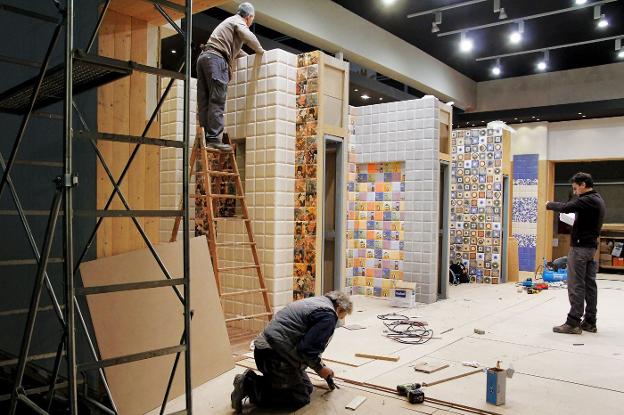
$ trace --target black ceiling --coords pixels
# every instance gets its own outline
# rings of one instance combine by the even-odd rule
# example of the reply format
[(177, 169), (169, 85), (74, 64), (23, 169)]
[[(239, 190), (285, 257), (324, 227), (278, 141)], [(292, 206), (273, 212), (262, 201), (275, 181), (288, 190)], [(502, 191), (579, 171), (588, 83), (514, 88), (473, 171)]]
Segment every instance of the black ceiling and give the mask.
[[(514, 46), (508, 42), (508, 35), (518, 24), (509, 24), (469, 32), (468, 36), (474, 41), (474, 50), (468, 54), (462, 53), (458, 50), (459, 34), (440, 37), (430, 31), (435, 15), (431, 14), (407, 19), (408, 14), (465, 2), (465, 0), (395, 0), (387, 5), (388, 0), (332, 0), (342, 6), (419, 48), (476, 81), (495, 79), (491, 72), (494, 61), (476, 62), (475, 58), (502, 54), (516, 51), (536, 49), (624, 34), (624, 1), (602, 4), (602, 11), (609, 20), (609, 27), (597, 29), (593, 7), (587, 7), (583, 9), (526, 21), (522, 43)], [(550, 51), (549, 71), (562, 70), (606, 64), (618, 61), (614, 48), (615, 41), (611, 40), (592, 44)], [(493, 12), (493, 0), (456, 8), (442, 12), (442, 22), (439, 26), (441, 33), (499, 21), (499, 15)], [(575, 0), (500, 0), (509, 20), (575, 6)], [(509, 57), (501, 60), (502, 73), (499, 77), (523, 76), (536, 73), (535, 65), (542, 53)], [(586, 4), (596, 3), (596, 0), (589, 0)]]

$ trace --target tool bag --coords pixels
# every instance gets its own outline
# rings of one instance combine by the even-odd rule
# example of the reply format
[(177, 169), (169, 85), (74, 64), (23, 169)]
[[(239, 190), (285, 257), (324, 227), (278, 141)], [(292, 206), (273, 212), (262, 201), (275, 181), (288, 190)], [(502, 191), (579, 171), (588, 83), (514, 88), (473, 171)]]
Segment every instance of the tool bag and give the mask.
[(449, 283), (455, 285), (463, 283), (468, 283), (470, 280), (468, 275), (468, 271), (464, 265), (460, 262), (455, 263), (451, 263), (449, 270)]

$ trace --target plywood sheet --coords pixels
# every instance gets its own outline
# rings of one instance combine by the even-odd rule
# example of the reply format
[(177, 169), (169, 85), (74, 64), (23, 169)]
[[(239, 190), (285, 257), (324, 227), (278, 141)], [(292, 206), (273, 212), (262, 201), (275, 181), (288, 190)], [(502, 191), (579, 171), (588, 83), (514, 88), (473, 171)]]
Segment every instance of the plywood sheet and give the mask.
[[(178, 344), (183, 330), (182, 305), (170, 286), (155, 289), (95, 295), (88, 297), (88, 304), (102, 358), (109, 358)], [(233, 364), (227, 332), (217, 292), (209, 255), (204, 237), (191, 238), (191, 306), (194, 311), (191, 334), (193, 386), (198, 386), (232, 368)], [(175, 355), (170, 355), (124, 365), (107, 368), (106, 372), (115, 401), (121, 414), (142, 414), (160, 405), (162, 400)], [(139, 250), (128, 253), (84, 263), (80, 268), (84, 286), (93, 286), (153, 280), (165, 278), (148, 250)], [(156, 250), (174, 278), (182, 277), (182, 241), (173, 243), (158, 245)], [(170, 398), (181, 395), (183, 391), (184, 364), (180, 364)]]

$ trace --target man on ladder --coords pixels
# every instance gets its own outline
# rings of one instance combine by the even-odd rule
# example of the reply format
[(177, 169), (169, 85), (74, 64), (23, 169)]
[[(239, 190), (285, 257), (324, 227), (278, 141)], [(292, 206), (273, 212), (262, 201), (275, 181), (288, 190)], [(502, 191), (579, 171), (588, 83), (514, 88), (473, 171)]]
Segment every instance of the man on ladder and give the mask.
[(231, 151), (229, 144), (222, 141), (224, 125), (224, 110), (227, 97), (227, 86), (233, 74), (235, 59), (247, 55), (241, 48), (245, 44), (259, 54), (264, 54), (264, 50), (256, 37), (249, 29), (254, 20), (255, 12), (252, 4), (246, 2), (239, 5), (237, 14), (226, 19), (215, 28), (206, 44), (201, 46), (202, 50), (197, 62), (197, 92), (199, 123), (203, 128), (207, 146), (218, 150)]

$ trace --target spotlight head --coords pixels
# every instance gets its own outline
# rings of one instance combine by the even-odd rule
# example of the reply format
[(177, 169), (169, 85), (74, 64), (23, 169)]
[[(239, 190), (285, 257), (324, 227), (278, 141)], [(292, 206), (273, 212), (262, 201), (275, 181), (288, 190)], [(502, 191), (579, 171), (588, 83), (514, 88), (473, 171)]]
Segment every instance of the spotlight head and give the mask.
[(436, 33), (440, 31), (438, 24), (434, 21), (433, 23), (432, 21), (432, 26), (431, 31), (432, 33)]
[(492, 67), (491, 71), (494, 76), (499, 76), (501, 74), (501, 70), (500, 66), (496, 66)]
[(598, 28), (606, 28), (609, 24), (609, 23), (605, 16), (603, 14), (602, 16), (599, 20), (597, 24)]
[(538, 61), (537, 68), (538, 70), (542, 71), (546, 70), (547, 66), (546, 62), (544, 61), (540, 61), (539, 63)]
[(361, 94), (361, 99), (366, 100), (370, 99), (370, 96), (366, 95), (368, 94), (363, 94), (362, 96)]
[(461, 40), (459, 45), (460, 51), (464, 53), (468, 53), (472, 50), (474, 45), (472, 40), (468, 38), (465, 38)]
[(519, 44), (522, 40), (522, 34), (518, 31), (514, 31), (509, 35), (509, 39), (510, 43), (515, 44)]
[(586, 0), (575, 0), (575, 4), (580, 5), (582, 5), (586, 3), (588, 1)]
[(623, 59), (624, 59), (624, 49), (622, 49), (618, 51), (617, 56), (618, 58)]
[(392, 5), (395, 1), (396, 0), (383, 0), (384, 5), (388, 6)]

